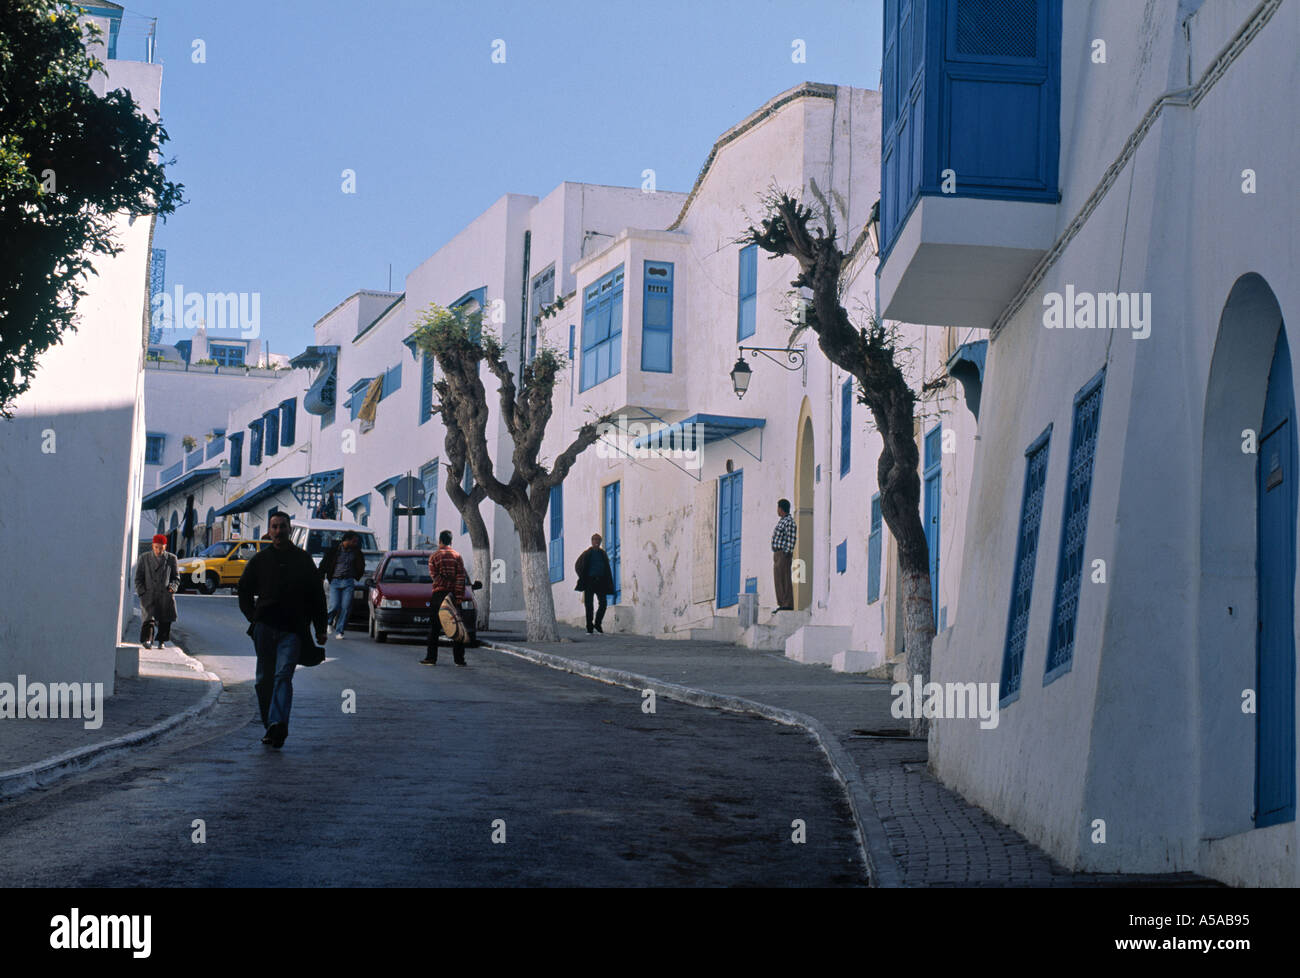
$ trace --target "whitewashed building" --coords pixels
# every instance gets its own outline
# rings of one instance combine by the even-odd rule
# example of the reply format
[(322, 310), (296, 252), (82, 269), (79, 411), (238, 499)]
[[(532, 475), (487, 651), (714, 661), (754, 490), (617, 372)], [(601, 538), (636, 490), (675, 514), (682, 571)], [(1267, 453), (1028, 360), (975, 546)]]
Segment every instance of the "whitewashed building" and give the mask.
[[(15, 401), (13, 420), (0, 423), (0, 484), (5, 490), (5, 505), (0, 512), (0, 538), (15, 557), (0, 570), (0, 588), (6, 596), (5, 614), (0, 615), (0, 677), (11, 683), (20, 673), (33, 682), (102, 682), (111, 694), (118, 663), (126, 674), (134, 672), (137, 647), (120, 642), (133, 602), (132, 573), (145, 477), (144, 362), (148, 340), (147, 289), (153, 219), (132, 220), (123, 214), (113, 222), (119, 254), (97, 259), (77, 309), (79, 327), (39, 357), (39, 370), (27, 392)], [(100, 95), (116, 87), (128, 90), (142, 113), (156, 119), (160, 105), (161, 65), (129, 58), (150, 53), (143, 45), (117, 45), (123, 10), (116, 4), (99, 3), (93, 16), (112, 45), (95, 53), (105, 61), (107, 75), (95, 74), (90, 85)]]
[(999, 682), (1002, 706), (995, 729), (964, 720), (938, 720), (931, 731), (932, 765), (944, 780), (1074, 868), (1141, 872), (1191, 870), (1245, 886), (1300, 883), (1300, 846), (1295, 823), (1296, 742), (1295, 585), (1297, 459), (1290, 329), (1300, 315), (1296, 265), (1300, 202), (1292, 180), (1299, 153), (1300, 5), (1269, 0), (1152, 0), (1146, 3), (1033, 0), (1000, 4), (886, 0), (881, 297), (887, 315), (977, 332), (989, 340), (961, 582), (962, 609), (935, 643), (932, 668), (937, 682)]

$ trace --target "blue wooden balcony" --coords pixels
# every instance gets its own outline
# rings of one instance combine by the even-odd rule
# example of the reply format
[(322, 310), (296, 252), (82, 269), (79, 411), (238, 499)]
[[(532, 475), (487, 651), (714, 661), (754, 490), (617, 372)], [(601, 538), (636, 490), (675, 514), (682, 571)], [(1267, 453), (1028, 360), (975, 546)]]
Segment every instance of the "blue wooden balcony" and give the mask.
[(882, 84), (881, 235), (880, 297), (884, 315), (890, 319), (937, 325), (989, 327), (1054, 240), (1058, 196), (1061, 0), (885, 0)]

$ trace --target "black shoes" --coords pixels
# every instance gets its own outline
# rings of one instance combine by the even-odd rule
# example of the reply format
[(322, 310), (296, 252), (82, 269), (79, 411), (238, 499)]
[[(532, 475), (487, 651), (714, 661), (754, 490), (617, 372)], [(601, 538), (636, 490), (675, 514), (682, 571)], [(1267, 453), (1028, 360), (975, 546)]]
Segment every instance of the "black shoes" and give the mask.
[(592, 634), (594, 631), (594, 626), (590, 625), (586, 626), (586, 630), (588, 634)]
[(262, 742), (267, 743), (272, 747), (278, 749), (282, 747), (287, 737), (288, 728), (286, 723), (279, 722), (271, 724), (267, 732), (267, 738)]
[(431, 658), (426, 656), (426, 657), (419, 660), (420, 664), (431, 665), (436, 665), (436, 658)]
[(603, 630), (601, 626), (602, 625), (596, 624), (594, 627), (596, 632), (599, 633), (603, 634)]

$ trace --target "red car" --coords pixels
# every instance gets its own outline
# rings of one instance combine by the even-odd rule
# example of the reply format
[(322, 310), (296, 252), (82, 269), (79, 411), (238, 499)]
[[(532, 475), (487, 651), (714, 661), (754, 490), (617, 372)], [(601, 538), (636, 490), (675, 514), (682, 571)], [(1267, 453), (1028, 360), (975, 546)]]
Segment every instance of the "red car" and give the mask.
[[(389, 634), (427, 637), (431, 617), (436, 610), (431, 607), (432, 583), (428, 570), (428, 562), (433, 550), (395, 550), (385, 554), (376, 570), (367, 595), (370, 638), (385, 643)], [(470, 636), (469, 646), (477, 645), (476, 630), (477, 613), (472, 591), (480, 588), (482, 583), (474, 581), (470, 597), (461, 599), (461, 614)]]

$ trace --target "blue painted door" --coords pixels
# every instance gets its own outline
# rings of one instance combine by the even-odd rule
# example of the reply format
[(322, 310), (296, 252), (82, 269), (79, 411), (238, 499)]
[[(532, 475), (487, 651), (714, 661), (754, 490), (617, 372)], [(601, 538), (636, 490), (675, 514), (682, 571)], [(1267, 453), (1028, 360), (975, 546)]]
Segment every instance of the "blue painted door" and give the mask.
[(1258, 450), (1257, 586), (1258, 590), (1256, 827), (1295, 820), (1295, 687), (1294, 590), (1296, 566), (1297, 460), (1296, 420), (1289, 351), (1284, 330), (1280, 331), (1271, 368)]
[(615, 482), (604, 487), (604, 512), (603, 527), (604, 545), (611, 567), (615, 590), (612, 603), (618, 603), (621, 598), (621, 550), (619, 532), (620, 482)]
[(937, 628), (939, 611), (939, 557), (941, 501), (941, 429), (937, 424), (925, 437), (924, 508), (924, 525), (929, 557), (929, 571), (931, 587), (932, 608)]
[(743, 489), (743, 472), (739, 471), (720, 476), (718, 494), (718, 542), (716, 594), (718, 608), (733, 606), (737, 603), (740, 584), (740, 560)]

